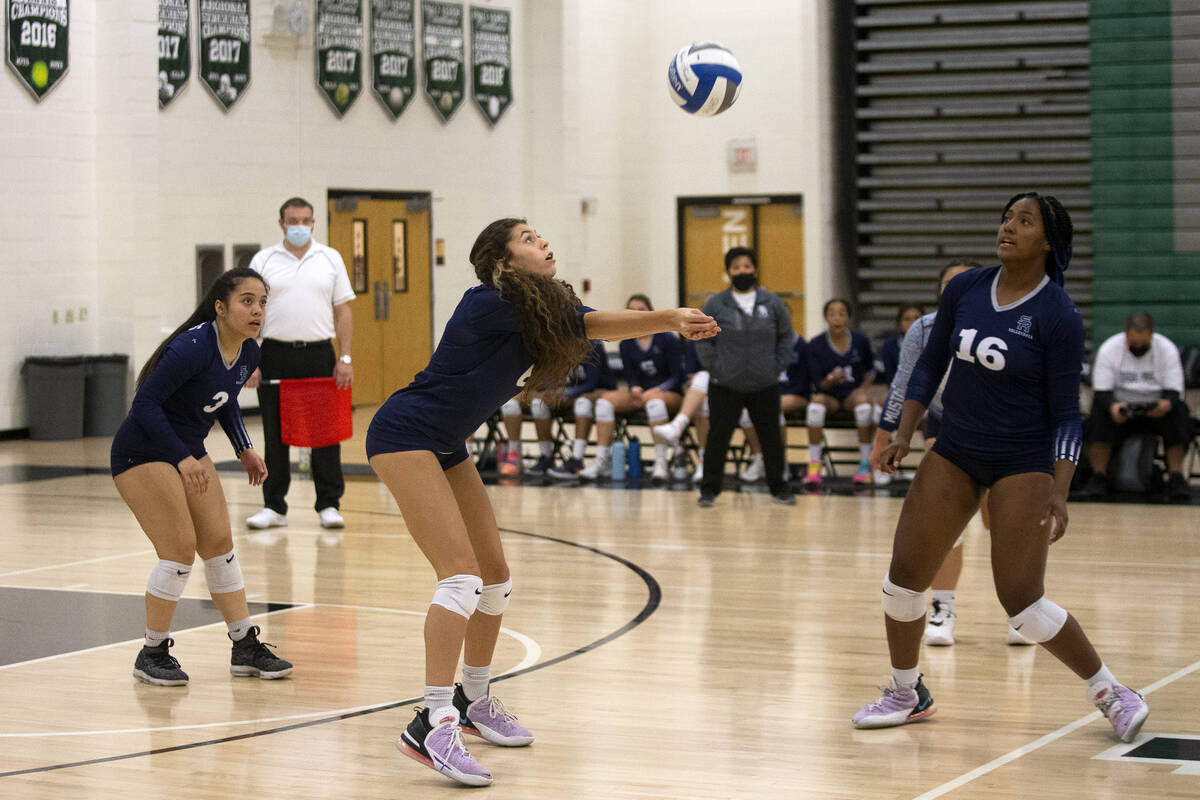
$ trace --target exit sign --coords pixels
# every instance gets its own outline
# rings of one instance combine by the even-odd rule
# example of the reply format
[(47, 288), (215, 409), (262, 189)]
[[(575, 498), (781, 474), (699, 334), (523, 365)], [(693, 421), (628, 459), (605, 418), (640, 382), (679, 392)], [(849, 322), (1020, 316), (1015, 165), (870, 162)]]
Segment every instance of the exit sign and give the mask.
[(738, 139), (730, 140), (727, 144), (728, 165), (731, 172), (756, 172), (757, 160), (757, 147), (754, 138), (749, 139)]

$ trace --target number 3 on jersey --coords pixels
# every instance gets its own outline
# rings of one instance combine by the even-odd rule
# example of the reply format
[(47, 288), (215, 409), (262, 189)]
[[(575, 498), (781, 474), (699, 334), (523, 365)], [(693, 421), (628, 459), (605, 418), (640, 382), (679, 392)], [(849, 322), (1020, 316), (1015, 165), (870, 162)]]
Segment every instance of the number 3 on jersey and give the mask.
[(979, 342), (978, 347), (974, 349), (974, 341), (978, 333), (978, 329), (961, 329), (960, 334), (960, 344), (958, 349), (955, 353), (956, 357), (969, 363), (973, 363), (977, 361), (990, 370), (997, 371), (1003, 370), (1006, 364), (1003, 352), (1008, 349), (1006, 342), (998, 337), (985, 337)]
[(229, 393), (222, 391), (215, 393), (212, 399), (213, 403), (203, 407), (203, 411), (210, 414), (215, 412), (227, 403), (229, 399)]

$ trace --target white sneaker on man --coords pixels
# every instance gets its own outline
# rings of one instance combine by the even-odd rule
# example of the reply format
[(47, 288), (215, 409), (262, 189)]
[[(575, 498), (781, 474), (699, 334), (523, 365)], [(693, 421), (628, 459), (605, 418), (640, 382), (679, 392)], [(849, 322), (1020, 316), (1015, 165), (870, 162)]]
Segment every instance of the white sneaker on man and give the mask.
[(664, 482), (669, 480), (670, 476), (668, 468), (668, 464), (665, 458), (655, 460), (652, 472), (651, 479), (657, 482)]
[(286, 516), (279, 513), (270, 508), (265, 508), (246, 519), (246, 523), (249, 528), (258, 530), (276, 527), (285, 527), (288, 525)]
[(611, 467), (611, 456), (607, 455), (603, 456), (597, 455), (589, 466), (583, 469), (578, 473), (578, 477), (582, 480), (602, 480), (610, 477)]
[(326, 507), (319, 512), (320, 522), (322, 528), (331, 529), (345, 528), (345, 521), (337, 508), (333, 507)]
[(765, 478), (765, 469), (763, 455), (760, 453), (752, 455), (750, 463), (739, 475), (740, 480), (747, 483), (761, 480)]

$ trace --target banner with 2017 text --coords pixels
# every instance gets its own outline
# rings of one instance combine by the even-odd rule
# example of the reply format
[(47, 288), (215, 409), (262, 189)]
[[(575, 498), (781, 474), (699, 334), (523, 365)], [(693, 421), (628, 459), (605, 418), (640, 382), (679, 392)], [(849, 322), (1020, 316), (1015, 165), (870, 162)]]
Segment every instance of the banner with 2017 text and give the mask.
[(319, 89), (338, 116), (342, 116), (361, 93), (362, 85), (363, 25), (362, 0), (318, 0), (316, 8), (316, 32), (315, 39), (316, 61), (316, 81)]
[(465, 96), (463, 8), (462, 4), (422, 0), (422, 36), (425, 86), (425, 93), (444, 121), (448, 121)]
[(371, 0), (370, 43), (373, 65), (372, 90), (394, 121), (401, 114), (415, 93), (415, 33), (414, 0)]
[(250, 15), (250, 0), (197, 0), (199, 37), (199, 78), (223, 109), (228, 111), (243, 95), (250, 81), (251, 38)]
[(191, 72), (190, 43), (190, 15), (189, 0), (158, 0), (158, 102), (160, 108), (164, 108), (171, 103), (186, 86)]

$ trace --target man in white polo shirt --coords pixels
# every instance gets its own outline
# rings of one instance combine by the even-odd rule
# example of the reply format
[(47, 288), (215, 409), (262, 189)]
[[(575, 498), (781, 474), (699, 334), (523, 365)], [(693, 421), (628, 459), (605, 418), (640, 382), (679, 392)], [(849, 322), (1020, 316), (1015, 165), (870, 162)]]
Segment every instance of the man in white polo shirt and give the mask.
[[(352, 385), (351, 344), (353, 328), (350, 301), (355, 297), (339, 252), (312, 239), (314, 208), (305, 199), (293, 196), (281, 205), (279, 223), (284, 235), (283, 241), (258, 252), (249, 265), (263, 276), (270, 289), (263, 329), (261, 365), (246, 386), (258, 386), (268, 478), (263, 483), (264, 508), (246, 520), (248, 527), (256, 529), (287, 526), (286, 496), (290, 483), (290, 449), (282, 442), (278, 385), (268, 384), (269, 380), (333, 376), (340, 389)], [(316, 491), (316, 508), (323, 528), (344, 528), (344, 520), (338, 509), (344, 486), (339, 444), (313, 449), (311, 456), (311, 471)], [(337, 353), (330, 340), (337, 339)]]

